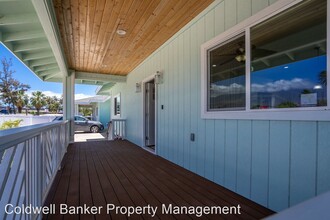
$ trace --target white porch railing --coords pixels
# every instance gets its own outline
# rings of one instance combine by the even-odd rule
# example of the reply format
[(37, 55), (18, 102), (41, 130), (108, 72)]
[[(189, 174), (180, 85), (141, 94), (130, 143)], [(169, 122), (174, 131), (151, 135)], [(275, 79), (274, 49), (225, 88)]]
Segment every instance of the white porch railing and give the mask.
[(51, 122), (53, 123), (42, 124), (0, 131), (0, 219), (41, 219), (42, 215), (37, 213), (25, 214), (17, 214), (13, 208), (19, 206), (41, 207), (44, 203), (46, 197), (65, 153), (69, 142), (69, 133), (68, 122)]
[(126, 136), (126, 119), (113, 119), (109, 124), (108, 130), (107, 135), (108, 133), (108, 140), (121, 139), (123, 139), (124, 140)]

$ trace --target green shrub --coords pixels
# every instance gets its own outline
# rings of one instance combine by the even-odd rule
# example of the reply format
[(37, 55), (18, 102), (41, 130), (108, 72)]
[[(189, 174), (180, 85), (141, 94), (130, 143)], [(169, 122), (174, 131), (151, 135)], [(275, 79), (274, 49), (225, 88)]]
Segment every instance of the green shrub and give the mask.
[(18, 119), (14, 120), (10, 120), (3, 122), (0, 126), (0, 130), (3, 130), (13, 128), (18, 127), (23, 120), (21, 119)]
[(277, 108), (292, 108), (297, 107), (299, 106), (295, 103), (288, 101), (287, 102), (283, 102), (278, 105)]

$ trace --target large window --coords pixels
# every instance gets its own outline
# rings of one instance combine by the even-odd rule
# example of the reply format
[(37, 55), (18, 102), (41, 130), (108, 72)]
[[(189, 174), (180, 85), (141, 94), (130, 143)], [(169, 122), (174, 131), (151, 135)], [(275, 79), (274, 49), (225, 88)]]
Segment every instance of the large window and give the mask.
[(269, 109), (279, 110), (279, 111), (296, 109), (305, 110), (323, 110), (328, 109), (327, 60), (327, 0), (311, 0), (298, 3), (292, 7), (284, 9), (279, 13), (267, 19), (261, 18), (240, 29), (235, 30), (235, 34), (231, 33), (210, 44), (204, 45), (204, 55), (207, 60), (204, 68), (207, 74), (205, 86), (201, 86), (207, 90), (202, 99), (206, 98), (204, 112), (231, 112), (235, 111), (246, 112), (265, 112)]
[(251, 102), (251, 109), (280, 108), (310, 107), (317, 106), (327, 106), (326, 88), (326, 0), (314, 0), (312, 1), (307, 1), (257, 25), (251, 28)]
[(209, 82), (210, 86), (209, 95), (209, 110), (237, 110), (245, 108), (245, 36), (246, 35), (242, 34), (226, 42), (213, 49), (209, 50)]

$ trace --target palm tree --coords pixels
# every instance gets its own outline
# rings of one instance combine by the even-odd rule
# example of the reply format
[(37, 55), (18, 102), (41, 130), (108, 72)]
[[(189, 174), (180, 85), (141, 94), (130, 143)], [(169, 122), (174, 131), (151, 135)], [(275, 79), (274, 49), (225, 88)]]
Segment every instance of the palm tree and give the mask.
[(19, 113), (22, 113), (22, 108), (26, 106), (28, 104), (29, 100), (28, 96), (25, 93), (25, 91), (21, 90), (17, 92), (17, 98), (15, 104), (17, 108)]
[(31, 104), (35, 107), (37, 111), (37, 115), (39, 115), (40, 111), (41, 108), (46, 105), (45, 95), (40, 91), (35, 91), (37, 92), (32, 92), (32, 97), (30, 99)]
[(55, 96), (52, 97), (48, 96), (47, 96), (45, 100), (46, 100), (47, 105), (48, 109), (51, 113), (57, 113), (60, 109), (61, 104), (61, 100)]
[(327, 84), (327, 73), (324, 69), (324, 71), (320, 72), (319, 77), (319, 82), (324, 85), (326, 86)]
[(80, 106), (82, 107), (79, 107), (79, 112), (84, 116), (91, 116), (92, 114), (92, 108), (84, 106)]

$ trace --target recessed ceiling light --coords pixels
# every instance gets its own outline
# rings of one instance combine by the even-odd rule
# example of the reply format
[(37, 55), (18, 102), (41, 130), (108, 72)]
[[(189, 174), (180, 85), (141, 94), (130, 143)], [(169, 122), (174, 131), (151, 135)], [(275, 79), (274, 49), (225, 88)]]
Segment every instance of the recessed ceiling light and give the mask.
[(119, 29), (116, 31), (118, 35), (122, 36), (126, 35), (127, 32), (126, 31), (122, 29)]

